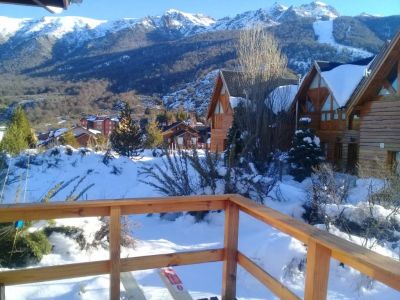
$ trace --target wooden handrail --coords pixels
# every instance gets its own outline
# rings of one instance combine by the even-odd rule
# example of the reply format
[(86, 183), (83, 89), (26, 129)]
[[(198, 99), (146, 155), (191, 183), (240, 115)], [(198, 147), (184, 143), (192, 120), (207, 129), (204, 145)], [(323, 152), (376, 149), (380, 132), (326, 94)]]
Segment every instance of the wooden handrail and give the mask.
[[(296, 295), (268, 273), (260, 268), (247, 257), (238, 251), (239, 210), (299, 240), (308, 246), (305, 292), (305, 299), (326, 299), (330, 257), (334, 258), (391, 287), (400, 291), (400, 263), (345, 240), (238, 195), (222, 195), (220, 196), (198, 196), (136, 199), (123, 199), (77, 202), (67, 203), (63, 202), (46, 204), (0, 205), (0, 222), (11, 222), (19, 219), (28, 220), (41, 220), (58, 218), (110, 216), (110, 259), (102, 261), (0, 272), (0, 285), (12, 285), (104, 274), (111, 274), (110, 283), (110, 299), (119, 299), (120, 290), (119, 277), (120, 272), (124, 272), (172, 266), (220, 261), (224, 262), (223, 271), (222, 298), (228, 300), (236, 298), (236, 269), (238, 263), (280, 298), (289, 299), (299, 299)], [(120, 258), (120, 215), (188, 211), (205, 211), (207, 210), (225, 210), (225, 233), (224, 248), (220, 249), (146, 256), (142, 257)], [(0, 292), (0, 300), (3, 298)]]

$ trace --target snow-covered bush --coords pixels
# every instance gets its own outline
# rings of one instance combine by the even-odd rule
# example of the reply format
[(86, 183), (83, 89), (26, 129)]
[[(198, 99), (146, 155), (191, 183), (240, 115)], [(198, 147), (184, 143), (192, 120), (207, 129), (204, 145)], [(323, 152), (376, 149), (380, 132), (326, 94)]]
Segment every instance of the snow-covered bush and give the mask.
[(315, 167), (322, 162), (322, 152), (320, 146), (320, 141), (312, 129), (302, 129), (296, 131), (292, 143), (292, 147), (289, 151), (288, 156), (288, 161), (290, 164), (290, 172), (294, 177), (297, 181), (302, 181), (306, 178), (310, 176), (312, 172), (312, 168)]

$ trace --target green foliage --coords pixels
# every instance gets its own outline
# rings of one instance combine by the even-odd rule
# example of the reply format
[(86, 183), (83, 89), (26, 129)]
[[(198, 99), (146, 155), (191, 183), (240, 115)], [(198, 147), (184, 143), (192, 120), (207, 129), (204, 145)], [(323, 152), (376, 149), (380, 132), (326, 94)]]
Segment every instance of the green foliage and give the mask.
[(115, 151), (121, 155), (128, 156), (137, 156), (142, 151), (143, 145), (142, 133), (139, 125), (134, 122), (132, 118), (132, 111), (128, 104), (129, 103), (125, 103), (124, 108), (121, 112), (120, 121), (118, 126), (114, 130), (110, 136), (110, 142), (112, 147)]
[(189, 119), (190, 118), (189, 114), (182, 109), (179, 109), (176, 113), (175, 117), (176, 121), (185, 121)]
[(12, 116), (0, 145), (0, 149), (12, 155), (17, 155), (23, 150), (30, 148), (35, 147), (36, 143), (36, 138), (34, 133), (27, 118), (23, 109), (19, 105), (15, 110)]
[(313, 130), (309, 129), (304, 129), (302, 130), (297, 130), (293, 139), (292, 143), (292, 147), (289, 151), (288, 156), (289, 154), (288, 161), (290, 165), (290, 174), (294, 176), (297, 181), (301, 181), (310, 176), (311, 176), (313, 168), (320, 164), (322, 161), (322, 153), (319, 142), (319, 138), (315, 135)]
[(79, 142), (78, 142), (73, 133), (72, 129), (69, 129), (60, 139), (61, 143), (64, 145), (68, 145), (75, 148), (79, 148), (80, 146)]
[(159, 128), (158, 123), (151, 121), (146, 127), (146, 137), (145, 146), (148, 148), (156, 148), (162, 145), (163, 143), (163, 137), (162, 132)]
[(10, 268), (21, 267), (25, 266), (29, 263), (33, 262), (37, 263), (42, 259), (43, 255), (50, 253), (51, 249), (51, 245), (43, 231), (29, 232), (25, 229), (29, 226), (25, 226), (23, 230), (19, 231), (16, 230), (13, 223), (4, 223), (0, 225), (0, 230), (1, 234), (0, 239), (1, 244), (0, 251), (0, 266)]

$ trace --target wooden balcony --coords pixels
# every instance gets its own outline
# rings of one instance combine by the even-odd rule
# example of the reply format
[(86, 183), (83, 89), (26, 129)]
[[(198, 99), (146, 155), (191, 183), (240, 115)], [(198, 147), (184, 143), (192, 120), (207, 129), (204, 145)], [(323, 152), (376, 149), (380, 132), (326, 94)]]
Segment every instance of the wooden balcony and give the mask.
[[(1, 293), (0, 298), (4, 299), (4, 290), (6, 286), (105, 274), (110, 274), (110, 299), (120, 299), (120, 273), (125, 272), (174, 266), (223, 261), (222, 299), (227, 300), (236, 299), (236, 278), (237, 264), (245, 269), (281, 299), (300, 299), (294, 293), (243, 254), (238, 249), (239, 212), (243, 212), (299, 240), (308, 246), (305, 291), (304, 298), (308, 300), (315, 299), (326, 299), (328, 282), (330, 259), (333, 258), (395, 289), (400, 291), (400, 263), (333, 235), (237, 195), (222, 195), (220, 196), (198, 196), (140, 199), (120, 199), (109, 201), (91, 201), (67, 203), (62, 202), (46, 204), (0, 205), (0, 222), (11, 222), (17, 220), (35, 220), (101, 216), (110, 216), (110, 252), (109, 259), (100, 261), (0, 272)], [(127, 258), (120, 258), (120, 217), (123, 215), (188, 211), (205, 211), (208, 210), (225, 210), (224, 248), (217, 249)]]

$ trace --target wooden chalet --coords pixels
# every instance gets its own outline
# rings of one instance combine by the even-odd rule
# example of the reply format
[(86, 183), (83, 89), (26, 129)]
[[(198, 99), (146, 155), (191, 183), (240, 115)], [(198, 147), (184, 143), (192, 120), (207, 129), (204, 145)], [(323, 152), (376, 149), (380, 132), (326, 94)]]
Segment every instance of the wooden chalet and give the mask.
[[(234, 109), (241, 101), (247, 101), (246, 90), (252, 89), (243, 83), (241, 72), (228, 70), (220, 70), (216, 80), (211, 100), (208, 108), (207, 117), (211, 124), (211, 137), (210, 150), (214, 152), (220, 152), (225, 150), (227, 139), (227, 135), (233, 121)], [(294, 98), (293, 90), (297, 91), (296, 79), (289, 79), (291, 77), (288, 73), (288, 78), (277, 81), (276, 85), (277, 87), (270, 95), (274, 94), (277, 99), (281, 98), (289, 102), (289, 105), (285, 104), (285, 109), (288, 109)], [(276, 102), (273, 108), (275, 114), (279, 114), (280, 109)], [(287, 94), (284, 98), (282, 94)], [(282, 91), (289, 92), (287, 93), (282, 93)], [(286, 89), (279, 89), (284, 87)]]
[(348, 126), (357, 131), (359, 136), (359, 160), (365, 163), (368, 162), (373, 167), (374, 163), (383, 164), (387, 164), (388, 167), (395, 169), (398, 174), (400, 174), (400, 71), (400, 30), (388, 45), (385, 46), (372, 63), (361, 83), (353, 94), (351, 100), (348, 105)]
[(200, 136), (199, 132), (194, 128), (190, 126), (187, 122), (183, 121), (179, 121), (167, 126), (165, 126), (162, 131), (164, 142), (170, 149), (190, 149), (194, 147), (198, 147), (199, 140)]
[(296, 112), (300, 120), (309, 121), (308, 126), (315, 130), (321, 141), (321, 147), (327, 160), (334, 163), (340, 168), (354, 169), (358, 159), (359, 131), (359, 117), (355, 115), (350, 119), (347, 118), (348, 114), (347, 106), (355, 89), (366, 73), (369, 65), (372, 61), (373, 57), (347, 64), (317, 61), (313, 65), (310, 70), (303, 79), (292, 107)]
[(303, 80), (292, 108), (298, 111), (298, 119), (306, 118), (311, 121), (309, 126), (314, 129), (321, 140), (321, 146), (327, 160), (335, 164), (339, 169), (354, 172), (358, 162), (374, 161), (385, 162), (391, 167), (400, 166), (400, 124), (400, 95), (399, 86), (400, 32), (388, 43), (377, 56), (346, 64), (323, 62), (315, 62), (311, 69)]

